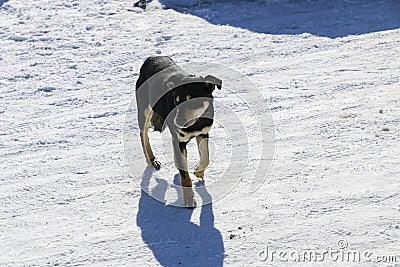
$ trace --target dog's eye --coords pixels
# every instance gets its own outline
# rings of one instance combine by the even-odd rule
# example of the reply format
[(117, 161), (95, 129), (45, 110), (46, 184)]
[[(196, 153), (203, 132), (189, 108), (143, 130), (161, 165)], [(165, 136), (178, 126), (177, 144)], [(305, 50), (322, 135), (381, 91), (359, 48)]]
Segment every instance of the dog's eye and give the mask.
[(177, 103), (179, 103), (180, 97), (178, 96), (176, 96), (176, 99), (175, 99)]

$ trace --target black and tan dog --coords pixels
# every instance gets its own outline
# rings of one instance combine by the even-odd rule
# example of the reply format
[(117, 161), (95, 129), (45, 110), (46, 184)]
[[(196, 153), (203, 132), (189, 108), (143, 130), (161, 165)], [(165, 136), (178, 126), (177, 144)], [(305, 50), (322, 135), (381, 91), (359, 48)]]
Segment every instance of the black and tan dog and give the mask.
[(209, 165), (208, 133), (213, 123), (214, 110), (212, 94), (215, 88), (221, 89), (222, 81), (210, 74), (205, 77), (190, 75), (177, 66), (171, 58), (163, 56), (148, 57), (140, 69), (140, 74), (136, 84), (136, 97), (138, 109), (138, 120), (142, 145), (147, 163), (158, 169), (162, 166), (154, 155), (149, 142), (148, 131), (150, 124), (154, 127), (154, 130), (162, 132), (167, 125), (171, 132), (176, 166), (179, 170), (185, 207), (196, 207), (192, 186), (192, 182), (188, 172), (186, 145), (192, 138), (196, 137), (200, 158), (194, 173), (198, 178), (203, 178), (205, 168)]

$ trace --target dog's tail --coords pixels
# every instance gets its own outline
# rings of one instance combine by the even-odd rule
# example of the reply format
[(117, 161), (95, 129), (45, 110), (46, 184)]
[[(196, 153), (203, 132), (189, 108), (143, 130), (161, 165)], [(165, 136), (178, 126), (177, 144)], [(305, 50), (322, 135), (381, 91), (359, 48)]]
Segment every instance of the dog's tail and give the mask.
[(165, 129), (164, 124), (164, 120), (155, 112), (154, 111), (151, 119), (151, 123), (154, 129), (154, 131), (158, 131), (161, 132)]

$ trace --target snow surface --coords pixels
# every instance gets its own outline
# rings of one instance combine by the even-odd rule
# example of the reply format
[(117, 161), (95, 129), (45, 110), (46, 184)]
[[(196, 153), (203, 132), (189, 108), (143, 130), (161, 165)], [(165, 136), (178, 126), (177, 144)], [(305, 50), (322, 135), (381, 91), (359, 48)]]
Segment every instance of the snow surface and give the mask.
[[(258, 253), (267, 246), (271, 249), (321, 250), (336, 246), (338, 240), (346, 240), (352, 249), (373, 251), (375, 255), (400, 255), (400, 59), (400, 5), (398, 1), (227, 1), (152, 1), (145, 12), (128, 1), (98, 0), (94, 1), (0, 0), (0, 266), (52, 265), (69, 266), (94, 264), (100, 266), (286, 266), (286, 262), (261, 262)], [(129, 172), (122, 145), (122, 132), (126, 111), (134, 96), (134, 87), (140, 66), (146, 57), (157, 54), (170, 55), (177, 63), (211, 62), (228, 66), (248, 76), (260, 90), (271, 110), (276, 130), (276, 150), (272, 168), (265, 182), (255, 193), (249, 194), (246, 176), (225, 197), (208, 205), (191, 210), (165, 205), (144, 194)], [(178, 178), (175, 171), (165, 180), (156, 181), (161, 189)], [(233, 99), (223, 90), (214, 94), (221, 103)], [(353, 266), (357, 263), (328, 263), (307, 262), (302, 265), (334, 265)], [(220, 139), (217, 126), (210, 138)], [(210, 196), (204, 191), (196, 193), (204, 199)], [(206, 171), (205, 184), (213, 175)], [(146, 187), (148, 175), (140, 182)], [(146, 175), (151, 169), (138, 169)], [(379, 263), (370, 262), (363, 265), (374, 266)], [(160, 139), (155, 132), (150, 138)]]

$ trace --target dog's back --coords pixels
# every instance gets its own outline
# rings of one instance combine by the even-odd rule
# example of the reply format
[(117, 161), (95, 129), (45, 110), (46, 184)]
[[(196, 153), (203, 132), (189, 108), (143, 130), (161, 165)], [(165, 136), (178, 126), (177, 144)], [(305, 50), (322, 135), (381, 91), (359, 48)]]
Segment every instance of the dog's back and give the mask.
[(155, 57), (150, 57), (146, 59), (142, 66), (140, 70), (140, 74), (136, 84), (136, 90), (148, 79), (152, 76), (159, 72), (168, 68), (169, 69), (168, 73), (182, 72), (182, 71), (170, 57), (166, 56), (153, 56)]

